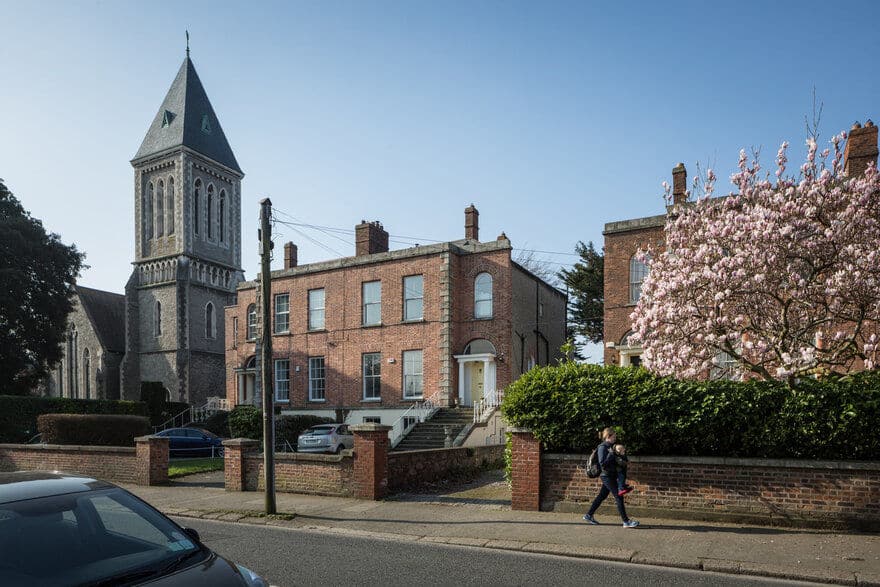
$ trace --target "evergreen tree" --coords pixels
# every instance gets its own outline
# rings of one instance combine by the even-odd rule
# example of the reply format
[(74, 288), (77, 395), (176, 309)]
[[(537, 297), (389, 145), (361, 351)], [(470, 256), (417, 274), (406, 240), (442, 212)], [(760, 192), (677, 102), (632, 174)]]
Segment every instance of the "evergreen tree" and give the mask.
[(39, 220), (31, 217), (0, 179), (0, 393), (22, 395), (29, 393), (62, 357), (62, 342), (66, 328), (67, 317), (73, 308), (73, 295), (75, 280), (83, 266), (84, 255), (76, 250), (75, 245), (64, 245), (57, 234), (47, 233)]
[(562, 269), (559, 273), (559, 279), (568, 287), (569, 301), (569, 325), (572, 333), (595, 343), (601, 342), (603, 338), (604, 310), (604, 253), (596, 250), (592, 242), (585, 245), (582, 241), (577, 243), (574, 251), (581, 257), (572, 269)]

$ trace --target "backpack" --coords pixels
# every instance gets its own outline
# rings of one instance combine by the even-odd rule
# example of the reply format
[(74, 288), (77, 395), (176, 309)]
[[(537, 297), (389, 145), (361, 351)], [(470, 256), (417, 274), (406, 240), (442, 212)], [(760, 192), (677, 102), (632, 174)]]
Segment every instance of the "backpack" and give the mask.
[(589, 478), (596, 478), (600, 476), (601, 470), (598, 458), (598, 447), (592, 451), (589, 457), (587, 466), (586, 473)]

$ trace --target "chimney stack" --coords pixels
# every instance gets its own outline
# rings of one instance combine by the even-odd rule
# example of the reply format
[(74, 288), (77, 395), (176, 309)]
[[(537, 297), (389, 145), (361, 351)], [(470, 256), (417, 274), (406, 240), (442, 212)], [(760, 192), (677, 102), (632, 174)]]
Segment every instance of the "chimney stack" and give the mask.
[(471, 205), (465, 209), (465, 238), (468, 240), (479, 242), (479, 220), (478, 222), (479, 212), (471, 202)]
[(296, 245), (292, 242), (287, 242), (284, 246), (284, 269), (289, 269), (297, 266), (298, 262), (298, 249)]
[(389, 251), (388, 238), (388, 234), (379, 221), (367, 222), (363, 219), (360, 224), (355, 227), (356, 233), (356, 256), (366, 255), (385, 252)]
[(673, 188), (672, 192), (673, 198), (673, 205), (678, 205), (684, 203), (687, 198), (687, 176), (686, 169), (683, 163), (677, 163), (679, 164), (672, 169), (673, 183)]
[(853, 126), (850, 132), (846, 143), (843, 162), (844, 172), (847, 176), (854, 177), (863, 175), (865, 170), (870, 162), (877, 162), (878, 156), (878, 130), (872, 121), (868, 120), (863, 128), (858, 121)]

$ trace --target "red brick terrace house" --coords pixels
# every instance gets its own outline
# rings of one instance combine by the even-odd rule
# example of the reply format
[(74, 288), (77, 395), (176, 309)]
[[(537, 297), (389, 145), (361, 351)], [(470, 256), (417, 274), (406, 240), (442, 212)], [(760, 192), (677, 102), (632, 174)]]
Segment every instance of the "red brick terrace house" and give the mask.
[[(639, 365), (642, 349), (628, 340), (633, 326), (629, 317), (641, 293), (641, 283), (647, 273), (647, 267), (635, 257), (637, 250), (651, 245), (657, 250), (663, 248), (665, 239), (664, 231), (667, 214), (606, 223), (603, 233), (605, 238), (604, 307), (604, 364)], [(862, 174), (870, 162), (876, 162), (878, 155), (878, 129), (869, 119), (863, 127), (856, 122), (849, 134), (844, 153), (844, 169), (847, 174)], [(687, 174), (684, 164), (680, 163), (673, 169), (673, 206), (682, 203), (685, 199)]]
[[(388, 251), (388, 233), (379, 222), (363, 222), (355, 227), (356, 256), (298, 266), (296, 245), (286, 243), (284, 269), (271, 272), (275, 403), (286, 414), (311, 414), (344, 419), (349, 423), (376, 422), (395, 426), (406, 417), (405, 429), (419, 417), (410, 408), (427, 400), (437, 407), (466, 407), (466, 419), (473, 422), (474, 406), (493, 410), (500, 398), (500, 391), (532, 366), (547, 364), (559, 357), (566, 331), (566, 296), (512, 260), (510, 240), (503, 234), (493, 241), (479, 241), (478, 212), (472, 205), (465, 210), (465, 239)], [(226, 343), (227, 399), (234, 404), (259, 404), (257, 339), (259, 334), (258, 289), (255, 280), (238, 285), (237, 304), (226, 308)]]

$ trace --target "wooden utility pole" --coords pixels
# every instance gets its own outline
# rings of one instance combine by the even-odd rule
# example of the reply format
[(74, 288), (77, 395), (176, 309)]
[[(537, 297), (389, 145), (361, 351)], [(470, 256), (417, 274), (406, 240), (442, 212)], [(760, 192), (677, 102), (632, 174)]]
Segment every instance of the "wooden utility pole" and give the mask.
[(271, 239), (271, 202), (268, 197), (261, 201), (260, 223), (261, 257), (260, 290), (261, 310), (261, 381), (262, 385), (264, 469), (265, 477), (265, 508), (267, 514), (276, 514), (274, 458), (274, 408), (272, 360), (271, 321), (271, 273), (270, 258), (272, 246)]

